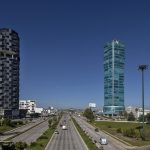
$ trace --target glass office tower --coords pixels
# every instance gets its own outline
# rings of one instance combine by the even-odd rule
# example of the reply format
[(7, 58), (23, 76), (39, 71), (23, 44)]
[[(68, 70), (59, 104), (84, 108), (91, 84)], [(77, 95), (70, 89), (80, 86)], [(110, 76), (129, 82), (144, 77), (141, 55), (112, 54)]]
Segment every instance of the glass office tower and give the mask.
[(104, 105), (103, 110), (104, 114), (111, 114), (109, 115), (117, 114), (120, 112), (124, 111), (125, 107), (124, 106), (124, 71), (125, 53), (125, 48), (123, 44), (120, 41), (114, 40), (112, 42), (108, 43), (104, 46)]

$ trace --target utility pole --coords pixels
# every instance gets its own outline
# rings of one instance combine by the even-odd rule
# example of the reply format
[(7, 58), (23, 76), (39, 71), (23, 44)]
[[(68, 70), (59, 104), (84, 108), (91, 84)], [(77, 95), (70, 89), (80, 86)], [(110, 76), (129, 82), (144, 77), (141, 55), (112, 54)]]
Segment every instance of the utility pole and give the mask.
[(143, 118), (142, 129), (142, 140), (145, 140), (144, 131), (144, 70), (147, 70), (148, 69), (148, 65), (139, 65), (138, 70), (141, 70), (142, 72), (142, 104), (143, 114), (142, 118), (143, 116), (142, 120)]

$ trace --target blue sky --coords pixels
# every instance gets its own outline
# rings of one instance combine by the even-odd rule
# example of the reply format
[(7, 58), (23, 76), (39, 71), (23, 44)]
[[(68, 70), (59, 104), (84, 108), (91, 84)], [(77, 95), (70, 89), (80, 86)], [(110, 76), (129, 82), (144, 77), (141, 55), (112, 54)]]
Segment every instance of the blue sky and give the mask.
[[(0, 18), (0, 28), (7, 27), (12, 28), (18, 32), (20, 37), (20, 51), (21, 55), (20, 74), (20, 99), (33, 99), (37, 100), (39, 106), (48, 107), (48, 106), (67, 107), (87, 107), (89, 102), (96, 102), (98, 107), (102, 107), (104, 102), (103, 65), (103, 58), (104, 44), (113, 39), (117, 39), (123, 42), (126, 47), (125, 82), (125, 105), (141, 106), (141, 74), (137, 69), (139, 64), (150, 64), (150, 0), (112, 0), (59, 0), (28, 0), (24, 1), (16, 0), (11, 1), (7, 0), (1, 1)], [(149, 70), (145, 71), (145, 106), (150, 108), (150, 67)]]

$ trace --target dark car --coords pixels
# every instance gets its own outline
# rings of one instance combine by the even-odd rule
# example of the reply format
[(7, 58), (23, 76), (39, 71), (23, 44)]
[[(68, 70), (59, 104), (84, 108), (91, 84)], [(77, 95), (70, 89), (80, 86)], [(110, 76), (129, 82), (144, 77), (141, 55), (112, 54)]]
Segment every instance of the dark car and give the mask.
[(59, 134), (59, 131), (55, 130), (55, 134)]

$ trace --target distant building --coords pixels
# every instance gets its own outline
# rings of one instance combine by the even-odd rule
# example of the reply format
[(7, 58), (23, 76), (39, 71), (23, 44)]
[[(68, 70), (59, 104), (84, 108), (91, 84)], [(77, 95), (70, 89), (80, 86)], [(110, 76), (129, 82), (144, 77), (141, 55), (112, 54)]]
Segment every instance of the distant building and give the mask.
[(35, 113), (37, 113), (41, 114), (42, 113), (44, 109), (42, 108), (37, 108), (36, 106), (35, 111)]
[(19, 39), (18, 33), (11, 29), (5, 28), (1, 29), (0, 30), (0, 116), (8, 117), (13, 118), (17, 117), (19, 114), (19, 71), (20, 60)]
[(19, 109), (22, 110), (27, 110), (27, 114), (32, 114), (36, 113), (40, 114), (43, 113), (44, 109), (42, 108), (38, 108), (35, 100), (20, 100), (19, 103)]
[(57, 109), (52, 106), (48, 108), (43, 110), (42, 115), (44, 116), (55, 115), (57, 111)]
[(134, 112), (135, 110), (135, 108), (131, 106), (126, 107), (125, 109), (127, 113)]
[[(136, 119), (137, 118), (139, 117), (137, 115), (138, 109), (137, 107), (127, 106), (125, 109), (128, 114), (132, 112)], [(137, 111), (136, 112), (136, 110), (137, 110)]]
[[(138, 108), (137, 117), (139, 118), (142, 114), (143, 116), (143, 109), (142, 108)], [(144, 109), (144, 115), (148, 115), (146, 114), (150, 113), (150, 109)]]
[(104, 105), (103, 110), (104, 114), (110, 115), (117, 114), (125, 110), (124, 103), (124, 72), (125, 54), (125, 48), (123, 44), (120, 41), (114, 40), (112, 42), (108, 43), (104, 46)]
[[(143, 116), (143, 109), (141, 108), (129, 106), (127, 108), (126, 106), (126, 111), (127, 113), (131, 113), (132, 112), (136, 119), (137, 118), (138, 119), (142, 114)], [(144, 109), (144, 115), (148, 115), (146, 114), (150, 113), (150, 109)]]
[(26, 112), (30, 113), (28, 114), (35, 113), (36, 104), (35, 100), (20, 100), (19, 103), (19, 109), (25, 109), (29, 110)]

